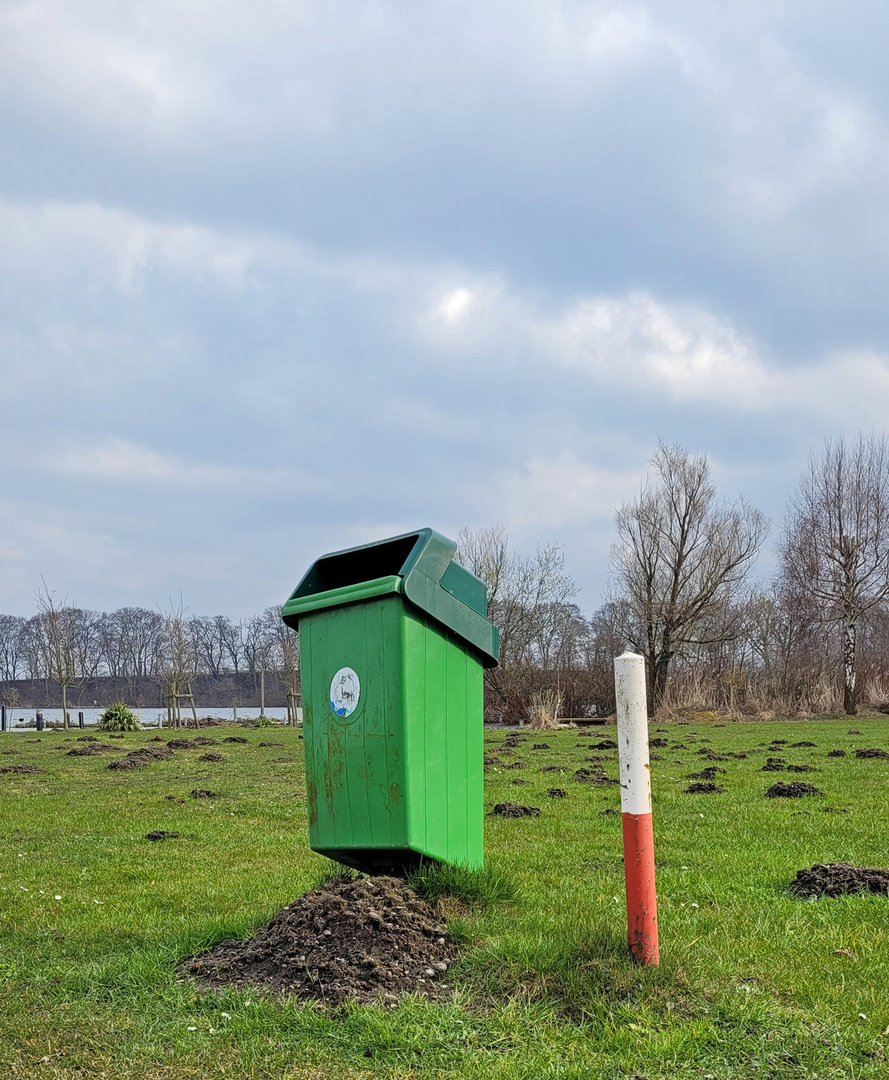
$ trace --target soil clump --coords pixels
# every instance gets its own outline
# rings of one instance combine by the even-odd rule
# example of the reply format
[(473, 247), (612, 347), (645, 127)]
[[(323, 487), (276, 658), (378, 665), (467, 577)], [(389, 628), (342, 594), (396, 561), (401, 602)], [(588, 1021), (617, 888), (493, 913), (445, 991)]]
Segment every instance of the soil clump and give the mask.
[(250, 939), (226, 941), (181, 965), (180, 970), (208, 987), (252, 985), (335, 1006), (351, 998), (363, 1003), (392, 1002), (405, 993), (419, 993), (433, 999), (446, 997), (447, 986), (440, 981), (458, 952), (438, 911), (397, 878), (382, 876), (354, 880), (339, 878), (302, 896), (286, 907)]
[(218, 763), (224, 763), (227, 759), (221, 754), (213, 752), (209, 752), (200, 756), (197, 760), (201, 762)]
[(768, 772), (785, 771), (787, 767), (784, 759), (768, 757), (766, 763), (759, 771)]
[(491, 812), (492, 816), (498, 816), (512, 818), (540, 816), (541, 812), (539, 808), (517, 804), (509, 802), (497, 803)]
[(542, 743), (534, 743), (531, 748), (533, 750), (547, 750), (551, 749), (550, 744)]
[(710, 782), (699, 782), (691, 784), (685, 789), (685, 793), (690, 794), (713, 794), (724, 793), (725, 789), (717, 784)]
[(587, 783), (599, 786), (617, 784), (618, 780), (608, 777), (601, 769), (597, 770), (588, 768), (580, 768), (574, 774), (573, 778), (576, 782), (583, 783)]
[(848, 756), (845, 750), (837, 748), (830, 751), (827, 754), (828, 757), (836, 758)]
[(152, 841), (158, 841), (168, 839), (178, 838), (180, 834), (176, 831), (154, 830), (145, 835), (145, 839)]
[(818, 789), (812, 784), (800, 781), (794, 781), (783, 783), (777, 783), (767, 790), (765, 794), (767, 798), (796, 798), (810, 796), (823, 796), (824, 793)]
[(717, 766), (710, 766), (698, 772), (687, 775), (689, 779), (694, 780), (713, 781), (719, 773), (725, 774), (726, 770)]
[(196, 799), (207, 798), (215, 798), (219, 797), (219, 793), (216, 792), (209, 789), (194, 789), (190, 793), (192, 798)]
[(13, 765), (0, 767), (0, 774), (33, 775), (43, 773), (45, 770), (35, 765), (21, 764), (23, 765)]
[(558, 799), (566, 797), (567, 793), (564, 789), (556, 788), (551, 788), (547, 790), (547, 794), (549, 798)]
[(869, 748), (867, 749), (859, 749), (855, 751), (855, 757), (861, 759), (884, 758), (889, 758), (889, 753), (880, 748)]
[(871, 893), (889, 896), (889, 869), (868, 868), (840, 862), (814, 865), (811, 869), (798, 869), (795, 881), (791, 883), (790, 890), (796, 896), (805, 898), (821, 896), (835, 897), (852, 894)]
[(195, 749), (197, 744), (197, 739), (185, 739), (177, 738), (168, 741), (166, 745), (172, 749)]
[(214, 738), (203, 736), (199, 736), (194, 739), (193, 742), (195, 746), (214, 746), (219, 745), (219, 740)]

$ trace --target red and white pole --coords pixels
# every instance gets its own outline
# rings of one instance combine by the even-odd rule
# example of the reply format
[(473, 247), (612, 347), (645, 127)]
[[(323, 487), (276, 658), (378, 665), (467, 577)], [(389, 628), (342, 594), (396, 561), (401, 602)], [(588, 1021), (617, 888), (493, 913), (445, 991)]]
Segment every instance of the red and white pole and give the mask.
[(644, 657), (626, 651), (614, 660), (624, 858), (629, 950), (641, 964), (657, 965), (659, 961), (648, 730)]

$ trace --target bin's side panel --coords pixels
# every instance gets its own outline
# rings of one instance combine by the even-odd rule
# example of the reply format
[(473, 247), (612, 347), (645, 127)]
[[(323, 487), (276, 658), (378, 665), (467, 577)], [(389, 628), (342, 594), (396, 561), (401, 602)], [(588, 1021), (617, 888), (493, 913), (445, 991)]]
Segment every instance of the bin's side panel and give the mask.
[[(310, 841), (312, 849), (353, 864), (361, 857), (348, 857), (351, 850), (398, 849), (407, 847), (402, 713), (399, 675), (403, 652), (403, 599), (396, 596), (320, 611), (300, 619), (304, 726)], [(337, 716), (330, 703), (331, 681), (340, 669), (350, 669), (357, 675), (360, 688), (357, 706), (349, 716)]]
[(462, 641), (418, 609), (408, 606), (405, 621), (405, 736), (409, 813), (408, 824), (411, 849), (451, 864), (481, 867), (483, 860), (483, 667)]

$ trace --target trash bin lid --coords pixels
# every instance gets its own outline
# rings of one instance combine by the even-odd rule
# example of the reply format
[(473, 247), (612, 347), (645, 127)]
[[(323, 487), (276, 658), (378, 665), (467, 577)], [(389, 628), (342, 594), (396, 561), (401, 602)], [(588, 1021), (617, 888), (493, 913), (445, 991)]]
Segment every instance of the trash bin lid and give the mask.
[(429, 528), (425, 528), (378, 542), (327, 554), (315, 561), (283, 607), (282, 616), (285, 623), (296, 630), (300, 618), (309, 613), (361, 601), (391, 593), (398, 593), (473, 647), (486, 667), (496, 666), (499, 654), (498, 628), (486, 617), (486, 587), (480, 579), (453, 560), (457, 544)]

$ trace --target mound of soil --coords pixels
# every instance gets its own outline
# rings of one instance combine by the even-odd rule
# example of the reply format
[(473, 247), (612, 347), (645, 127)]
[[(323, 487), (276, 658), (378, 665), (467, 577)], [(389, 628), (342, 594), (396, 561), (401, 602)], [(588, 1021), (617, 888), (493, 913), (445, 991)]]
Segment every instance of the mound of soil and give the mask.
[(527, 767), (527, 762), (520, 760), (515, 760), (517, 761), (505, 764), (502, 768), (512, 770), (518, 769), (522, 769)]
[(128, 755), (121, 759), (113, 761), (108, 764), (107, 768), (111, 770), (131, 771), (148, 767), (152, 763), (151, 760), (143, 756), (134, 756)]
[(510, 782), (510, 786), (526, 786), (526, 781), (517, 777)]
[(807, 764), (791, 764), (787, 766), (787, 772), (804, 773), (815, 771), (814, 767)]
[(785, 771), (787, 767), (784, 759), (768, 757), (766, 763), (759, 771), (770, 772)]
[(438, 912), (398, 878), (381, 876), (356, 880), (338, 879), (302, 896), (279, 913), (251, 939), (225, 942), (183, 964), (180, 969), (207, 986), (252, 985), (285, 992), (303, 1000), (317, 1000), (333, 1006), (351, 998), (368, 1004), (378, 1000), (394, 1001), (404, 993), (420, 993), (432, 998), (444, 996), (440, 980), (458, 953)]
[(830, 751), (827, 754), (828, 757), (838, 758), (847, 756), (847, 752), (845, 750), (836, 748)]
[(810, 741), (800, 741), (789, 745), (792, 747), (790, 748), (797, 748), (816, 747), (817, 744)]
[(147, 767), (154, 762), (173, 757), (173, 752), (169, 747), (169, 742), (167, 746), (149, 747), (142, 747), (130, 752), (122, 759), (109, 763), (108, 769), (129, 771)]
[(196, 799), (207, 798), (218, 798), (220, 794), (209, 789), (193, 789), (190, 794), (192, 798)]
[(713, 781), (719, 773), (725, 774), (726, 770), (717, 766), (710, 766), (698, 772), (687, 775), (687, 778), (693, 780)]
[(617, 744), (614, 740), (608, 739), (602, 739), (591, 747), (593, 749), (599, 750), (618, 749)]
[(567, 793), (564, 789), (556, 788), (550, 788), (547, 792), (548, 798), (560, 799), (566, 797)]
[(1, 751), (3, 755), (8, 756), (12, 755), (18, 757), (19, 751), (13, 748), (12, 748)]
[(587, 768), (580, 768), (574, 774), (573, 778), (576, 782), (585, 783), (601, 786), (613, 784), (617, 784), (618, 780), (610, 778), (601, 771)]
[(729, 752), (727, 756), (732, 759), (737, 760), (747, 760), (748, 756), (747, 753), (741, 752)]
[(696, 751), (705, 760), (713, 762), (717, 761), (722, 762), (730, 760), (727, 755), (714, 752), (709, 748), (704, 748), (706, 749)]
[(649, 739), (649, 748), (667, 748), (669, 744), (668, 739), (661, 737), (658, 737)]
[(13, 765), (0, 767), (0, 774), (33, 775), (43, 773), (45, 770), (35, 765), (30, 765), (24, 764), (22, 765)]
[(145, 839), (153, 841), (157, 841), (174, 838), (178, 838), (180, 834), (176, 831), (154, 830), (145, 835)]
[(793, 782), (777, 783), (767, 790), (765, 794), (767, 798), (796, 798), (810, 796), (823, 796), (824, 793), (808, 782), (794, 781)]
[(285, 744), (278, 742), (270, 742), (262, 742), (258, 743), (259, 748), (268, 747), (279, 747)]
[(197, 744), (197, 739), (187, 739), (177, 738), (168, 741), (166, 745), (172, 749), (195, 749)]
[(534, 743), (531, 748), (533, 750), (548, 750), (551, 748), (550, 744), (542, 743)]
[(70, 750), (66, 751), (66, 756), (88, 757), (91, 756), (100, 756), (105, 752), (113, 748), (103, 745), (97, 742), (94, 742), (82, 747), (77, 747)]
[(492, 816), (499, 816), (513, 818), (539, 816), (541, 812), (539, 808), (506, 802), (496, 804), (491, 812)]
[(848, 735), (859, 735), (863, 734), (863, 732), (857, 729), (849, 729), (847, 732)]
[(193, 742), (195, 746), (214, 746), (219, 745), (219, 740), (210, 737), (200, 736), (194, 739)]
[(772, 740), (770, 745), (775, 746), (779, 746), (786, 745), (789, 741), (785, 739), (776, 739), (778, 738)]
[(218, 763), (224, 763), (227, 759), (221, 754), (213, 752), (209, 752), (200, 756), (197, 760), (201, 762)]
[(563, 768), (558, 765), (548, 765), (540, 769), (540, 773), (562, 772)]
[(806, 898), (820, 896), (836, 897), (849, 894), (874, 893), (889, 896), (889, 869), (879, 869), (855, 866), (851, 864), (842, 863), (815, 864), (811, 869), (798, 869), (795, 881), (790, 886), (790, 890), (794, 895)]
[(686, 794), (711, 794), (724, 793), (725, 789), (717, 784), (710, 782), (691, 783), (685, 790)]
[(74, 741), (80, 742), (91, 743), (95, 743), (99, 741), (96, 737), (87, 735), (85, 736), (79, 737)]
[(880, 748), (870, 748), (868, 749), (859, 749), (855, 751), (855, 756), (860, 759), (883, 758), (889, 758), (889, 753)]

